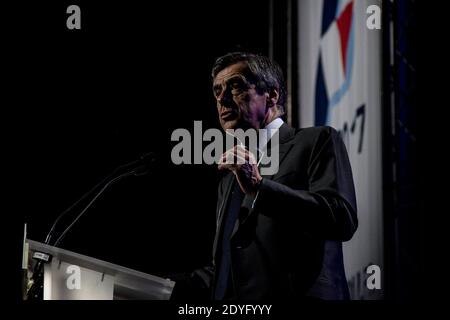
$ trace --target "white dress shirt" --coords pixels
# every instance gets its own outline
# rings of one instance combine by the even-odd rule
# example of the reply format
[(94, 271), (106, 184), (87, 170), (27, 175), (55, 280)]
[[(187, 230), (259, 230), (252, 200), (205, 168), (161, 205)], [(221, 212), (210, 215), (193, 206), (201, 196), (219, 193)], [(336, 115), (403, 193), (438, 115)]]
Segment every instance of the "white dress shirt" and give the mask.
[(267, 143), (272, 137), (275, 133), (282, 125), (284, 123), (282, 119), (280, 118), (276, 118), (276, 119), (272, 121), (269, 124), (268, 123), (264, 129), (266, 129), (266, 134), (263, 134), (259, 135), (260, 140), (259, 143), (259, 149), (262, 150), (264, 149)]

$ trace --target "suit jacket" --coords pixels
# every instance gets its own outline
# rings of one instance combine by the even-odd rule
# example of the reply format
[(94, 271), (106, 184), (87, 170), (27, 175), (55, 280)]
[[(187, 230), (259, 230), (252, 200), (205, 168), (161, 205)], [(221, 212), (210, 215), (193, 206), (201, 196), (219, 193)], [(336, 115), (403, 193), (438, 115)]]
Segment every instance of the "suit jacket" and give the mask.
[[(283, 123), (279, 130), (279, 171), (271, 176), (263, 176), (256, 199), (248, 194), (244, 198), (240, 214), (231, 237), (231, 269), (230, 284), (226, 294), (226, 299), (263, 299), (290, 298), (349, 299), (349, 293), (343, 265), (342, 242), (351, 239), (357, 228), (357, 213), (354, 187), (351, 169), (346, 149), (337, 131), (330, 127), (314, 127), (296, 130)], [(217, 216), (217, 227), (213, 250), (213, 262), (211, 266), (194, 271), (190, 276), (189, 287), (196, 292), (198, 297), (212, 297), (217, 277), (214, 272), (218, 258), (224, 217), (228, 207), (230, 193), (236, 180), (231, 172), (221, 180), (218, 189)]]

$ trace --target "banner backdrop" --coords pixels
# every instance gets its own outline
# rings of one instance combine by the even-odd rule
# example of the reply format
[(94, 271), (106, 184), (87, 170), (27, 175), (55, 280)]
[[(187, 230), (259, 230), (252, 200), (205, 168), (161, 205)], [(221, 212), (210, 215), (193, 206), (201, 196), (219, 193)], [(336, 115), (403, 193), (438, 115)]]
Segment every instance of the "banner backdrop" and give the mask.
[[(372, 15), (366, 12), (369, 6), (374, 5), (381, 9), (381, 1), (351, 0), (300, 0), (298, 7), (299, 88), (298, 92), (300, 104), (299, 121), (301, 128), (316, 125), (330, 125), (340, 132), (347, 147), (352, 167), (356, 191), (359, 223), (358, 229), (351, 241), (344, 243), (344, 255), (346, 272), (352, 299), (383, 299), (383, 242), (382, 177), (381, 66), (381, 29), (369, 29), (366, 22)], [(379, 277), (381, 288), (373, 288), (375, 277)]]

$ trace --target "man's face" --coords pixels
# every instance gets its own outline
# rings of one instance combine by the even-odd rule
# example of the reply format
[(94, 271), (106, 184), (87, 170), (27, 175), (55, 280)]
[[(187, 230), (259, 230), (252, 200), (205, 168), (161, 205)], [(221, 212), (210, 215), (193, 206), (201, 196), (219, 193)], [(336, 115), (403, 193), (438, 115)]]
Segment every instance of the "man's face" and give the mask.
[(213, 82), (213, 89), (216, 100), (220, 124), (224, 130), (241, 128), (244, 129), (252, 128), (259, 129), (264, 120), (267, 110), (267, 102), (268, 94), (265, 93), (261, 95), (257, 93), (255, 85), (250, 83), (244, 74), (250, 74), (246, 62), (239, 62), (225, 68), (218, 73)]

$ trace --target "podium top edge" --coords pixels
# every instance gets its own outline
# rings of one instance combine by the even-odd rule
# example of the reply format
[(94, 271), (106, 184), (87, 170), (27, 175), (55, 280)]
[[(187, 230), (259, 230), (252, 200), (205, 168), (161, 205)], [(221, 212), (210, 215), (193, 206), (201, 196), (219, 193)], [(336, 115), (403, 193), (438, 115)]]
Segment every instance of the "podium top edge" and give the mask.
[(77, 265), (81, 267), (89, 268), (93, 270), (114, 276), (121, 276), (139, 278), (149, 281), (171, 286), (174, 286), (175, 283), (169, 279), (166, 279), (122, 266), (81, 254), (57, 247), (49, 245), (36, 241), (30, 239), (26, 239), (29, 245), (29, 249), (32, 251), (37, 251), (49, 254), (59, 259), (59, 260)]

